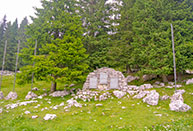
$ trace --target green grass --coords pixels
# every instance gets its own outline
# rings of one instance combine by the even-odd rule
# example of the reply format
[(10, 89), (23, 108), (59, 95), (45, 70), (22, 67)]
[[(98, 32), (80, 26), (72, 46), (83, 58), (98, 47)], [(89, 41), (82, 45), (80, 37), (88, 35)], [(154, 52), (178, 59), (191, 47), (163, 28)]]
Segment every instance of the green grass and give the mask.
[[(56, 130), (61, 131), (65, 130), (70, 131), (89, 130), (113, 130), (155, 130), (180, 130), (184, 131), (193, 130), (193, 111), (191, 110), (187, 112), (174, 112), (169, 110), (169, 100), (163, 101), (159, 101), (159, 104), (156, 106), (149, 106), (140, 100), (125, 97), (121, 99), (113, 98), (105, 101), (99, 102), (92, 101), (88, 102), (78, 101), (82, 104), (86, 104), (88, 105), (81, 108), (71, 107), (67, 113), (63, 108), (65, 107), (60, 107), (56, 110), (50, 109), (50, 106), (59, 105), (62, 101), (67, 105), (66, 101), (72, 97), (70, 95), (63, 98), (52, 98), (48, 96), (42, 99), (38, 99), (38, 103), (30, 104), (26, 106), (21, 106), (14, 109), (5, 110), (5, 105), (12, 103), (16, 103), (18, 100), (25, 101), (24, 99), (27, 93), (30, 89), (30, 84), (25, 85), (16, 85), (16, 91), (18, 94), (18, 99), (16, 100), (0, 100), (0, 108), (3, 107), (3, 113), (0, 114), (0, 131), (54, 131)], [(193, 93), (193, 85), (189, 85), (181, 88), (187, 90), (183, 95), (185, 103), (189, 105), (193, 108), (193, 96), (189, 94), (189, 92)], [(13, 84), (13, 77), (4, 77), (3, 80), (2, 90), (5, 96), (12, 90)], [(48, 92), (51, 84), (47, 82), (37, 82), (34, 86), (39, 88), (39, 91), (33, 91), (39, 95)], [(158, 88), (160, 89), (155, 89), (162, 95), (172, 95), (175, 89)], [(47, 113), (52, 114), (56, 114), (57, 118), (52, 120), (44, 121), (43, 118)], [(58, 89), (60, 90), (64, 89), (64, 85), (60, 83)], [(37, 115), (40, 116), (36, 119), (31, 118), (32, 115)], [(49, 110), (40, 111), (43, 107), (48, 107)], [(96, 107), (95, 105), (99, 103), (104, 105), (101, 107)], [(38, 104), (42, 105), (36, 109), (33, 107)], [(47, 104), (47, 99), (51, 99), (51, 104)], [(32, 114), (24, 114), (25, 111), (30, 111)], [(162, 114), (162, 116), (155, 116), (155, 114)], [(122, 109), (122, 106), (126, 107), (126, 109)], [(76, 87), (79, 88), (80, 86)]]

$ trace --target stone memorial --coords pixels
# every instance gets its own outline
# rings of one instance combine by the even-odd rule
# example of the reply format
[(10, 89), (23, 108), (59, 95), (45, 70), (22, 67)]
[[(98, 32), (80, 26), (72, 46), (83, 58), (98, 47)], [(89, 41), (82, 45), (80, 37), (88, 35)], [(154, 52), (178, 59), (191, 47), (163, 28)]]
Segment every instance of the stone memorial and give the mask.
[(124, 75), (120, 72), (110, 68), (104, 67), (99, 69), (98, 69), (93, 72), (90, 73), (87, 77), (86, 81), (83, 86), (83, 90), (92, 89), (106, 90), (113, 89), (117, 89), (121, 90), (127, 88), (127, 83), (126, 83)]
[(92, 89), (96, 89), (97, 87), (97, 77), (91, 77), (89, 82), (90, 82), (89, 88), (90, 87)]
[(118, 89), (118, 78), (116, 76), (115, 78), (111, 78), (110, 81), (110, 89)]

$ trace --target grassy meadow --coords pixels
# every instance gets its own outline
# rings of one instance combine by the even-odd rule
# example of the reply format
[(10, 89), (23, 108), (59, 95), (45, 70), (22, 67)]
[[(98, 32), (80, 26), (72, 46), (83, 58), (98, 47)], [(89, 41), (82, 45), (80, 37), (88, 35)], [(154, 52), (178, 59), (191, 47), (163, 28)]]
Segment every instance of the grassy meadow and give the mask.
[[(113, 97), (105, 101), (93, 101), (89, 102), (77, 101), (83, 105), (82, 109), (74, 107), (70, 108), (66, 112), (63, 107), (65, 106), (59, 107), (56, 111), (49, 107), (53, 106), (58, 105), (63, 102), (67, 105), (66, 101), (72, 97), (71, 95), (66, 96), (62, 98), (53, 98), (49, 96), (43, 97), (43, 99), (35, 99), (39, 102), (30, 104), (26, 106), (20, 106), (16, 108), (12, 109), (6, 109), (5, 105), (12, 103), (15, 103), (25, 101), (25, 97), (30, 89), (30, 83), (25, 85), (16, 85), (16, 91), (18, 94), (18, 100), (0, 100), (0, 108), (3, 108), (3, 112), (0, 115), (0, 131), (64, 131), (62, 130), (71, 131), (77, 131), (81, 130), (88, 131), (98, 131), (102, 130), (106, 131), (123, 130), (135, 130), (133, 131), (154, 130), (191, 131), (193, 130), (193, 111), (191, 110), (187, 112), (176, 112), (170, 111), (169, 106), (170, 100), (163, 101), (159, 101), (159, 104), (156, 106), (150, 106), (142, 102), (142, 99), (138, 100), (131, 97), (126, 96), (120, 99)], [(193, 85), (184, 86), (179, 89), (184, 89), (187, 91), (183, 94), (184, 102), (193, 108), (193, 95), (189, 94), (193, 92)], [(3, 78), (2, 90), (5, 96), (12, 90), (13, 84), (13, 76), (9, 76)], [(51, 83), (42, 81), (34, 84), (34, 87), (37, 87), (41, 90), (37, 91), (34, 91), (38, 96), (46, 92), (49, 93)], [(158, 88), (157, 91), (161, 95), (172, 95), (175, 89)], [(55, 119), (46, 121), (43, 119), (46, 114), (56, 114), (57, 116)], [(65, 88), (63, 84), (60, 83), (58, 86), (58, 90), (62, 90)], [(38, 118), (34, 119), (30, 118), (35, 115), (38, 115)], [(99, 103), (104, 105), (99, 107), (94, 106)], [(34, 107), (40, 103), (40, 107), (34, 109)], [(41, 109), (47, 107), (48, 110), (41, 111)], [(25, 114), (24, 111), (30, 111), (30, 114)], [(75, 88), (82, 88), (80, 86)]]

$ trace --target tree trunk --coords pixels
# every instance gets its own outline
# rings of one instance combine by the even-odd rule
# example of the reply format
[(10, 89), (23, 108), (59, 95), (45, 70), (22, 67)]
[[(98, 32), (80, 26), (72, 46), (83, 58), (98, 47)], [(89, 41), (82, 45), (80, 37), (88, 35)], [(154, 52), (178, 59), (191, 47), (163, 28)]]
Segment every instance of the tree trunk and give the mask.
[(129, 65), (126, 65), (126, 73), (128, 74), (132, 73), (132, 71)]
[(179, 72), (177, 72), (177, 81), (180, 82), (182, 77), (183, 73)]
[(56, 90), (57, 83), (56, 82), (52, 82), (51, 88), (51, 92), (57, 91)]
[(167, 76), (165, 75), (160, 76), (162, 77), (163, 82), (168, 82)]

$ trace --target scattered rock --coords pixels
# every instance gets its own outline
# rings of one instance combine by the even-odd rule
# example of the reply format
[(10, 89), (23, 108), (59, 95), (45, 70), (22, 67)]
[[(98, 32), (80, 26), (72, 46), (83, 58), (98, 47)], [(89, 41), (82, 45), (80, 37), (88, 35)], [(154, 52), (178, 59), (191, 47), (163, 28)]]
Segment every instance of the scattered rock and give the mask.
[(139, 88), (139, 90), (142, 90), (154, 88), (153, 87), (151, 84), (143, 84), (145, 85), (141, 85)]
[(150, 75), (143, 75), (142, 80), (145, 81), (151, 80), (158, 77), (156, 76), (158, 75), (152, 75), (154, 74)]
[(104, 105), (102, 104), (96, 104), (95, 106), (97, 107), (102, 106)]
[(56, 91), (50, 94), (49, 96), (56, 97), (63, 97), (70, 94), (71, 93), (66, 90), (62, 91)]
[(186, 85), (191, 84), (193, 84), (193, 78), (191, 79), (190, 79), (186, 81)]
[[(103, 93), (103, 94), (99, 96), (99, 101), (103, 101), (106, 100), (111, 97), (111, 94), (108, 92), (107, 92)], [(95, 100), (97, 100), (96, 98)]]
[(56, 116), (55, 114), (46, 114), (44, 118), (44, 120), (51, 120), (57, 117)]
[(28, 111), (23, 112), (26, 114), (30, 114), (30, 112)]
[(24, 98), (27, 100), (32, 99), (38, 97), (36, 94), (30, 91), (29, 91), (26, 97)]
[(170, 98), (170, 96), (166, 95), (162, 96), (160, 96), (160, 100), (166, 100)]
[(137, 99), (141, 99), (142, 98), (147, 94), (150, 92), (148, 91), (140, 91), (139, 94), (135, 95), (133, 98)]
[(40, 90), (36, 87), (32, 88), (33, 91), (37, 91)]
[(113, 93), (116, 97), (120, 99), (121, 98), (125, 95), (126, 95), (126, 92), (115, 90), (117, 91), (113, 91)]
[(175, 93), (169, 98), (171, 99), (171, 103), (176, 101), (179, 100), (183, 102), (184, 100), (182, 96), (183, 95), (179, 93)]
[(0, 93), (0, 100), (4, 98), (3, 92), (1, 90)]
[(139, 87), (135, 85), (128, 85), (127, 88), (132, 91), (133, 90), (139, 90)]
[(143, 98), (143, 102), (145, 102), (150, 105), (157, 105), (159, 100), (159, 93), (156, 92), (156, 90), (152, 90), (151, 92), (150, 90), (150, 94), (149, 92), (145, 98)]
[(64, 107), (64, 109), (65, 109), (69, 108), (73, 106), (78, 107), (82, 107), (82, 104), (78, 103), (77, 101), (72, 98), (73, 99), (67, 100), (68, 106)]
[(38, 118), (38, 115), (34, 115), (36, 116), (32, 116), (32, 119), (34, 119)]
[(127, 93), (129, 93), (129, 95), (133, 96), (135, 94), (139, 93), (139, 91), (137, 91), (127, 90)]
[(17, 93), (15, 92), (11, 92), (5, 97), (6, 100), (13, 99), (11, 100), (17, 99)]
[(176, 90), (175, 94), (176, 93), (181, 94), (181, 95), (186, 92), (185, 91), (184, 89), (180, 90)]
[(175, 111), (180, 112), (178, 111), (182, 112), (186, 112), (192, 108), (188, 105), (183, 103), (184, 102), (180, 100), (176, 100), (176, 101), (171, 102), (169, 105), (171, 111)]
[(126, 82), (130, 82), (135, 80), (139, 80), (140, 78), (136, 76), (132, 76), (130, 75), (125, 78), (126, 80)]
[(14, 75), (14, 72), (5, 70), (6, 71), (0, 71), (0, 75), (1, 74), (4, 76), (9, 76)]

